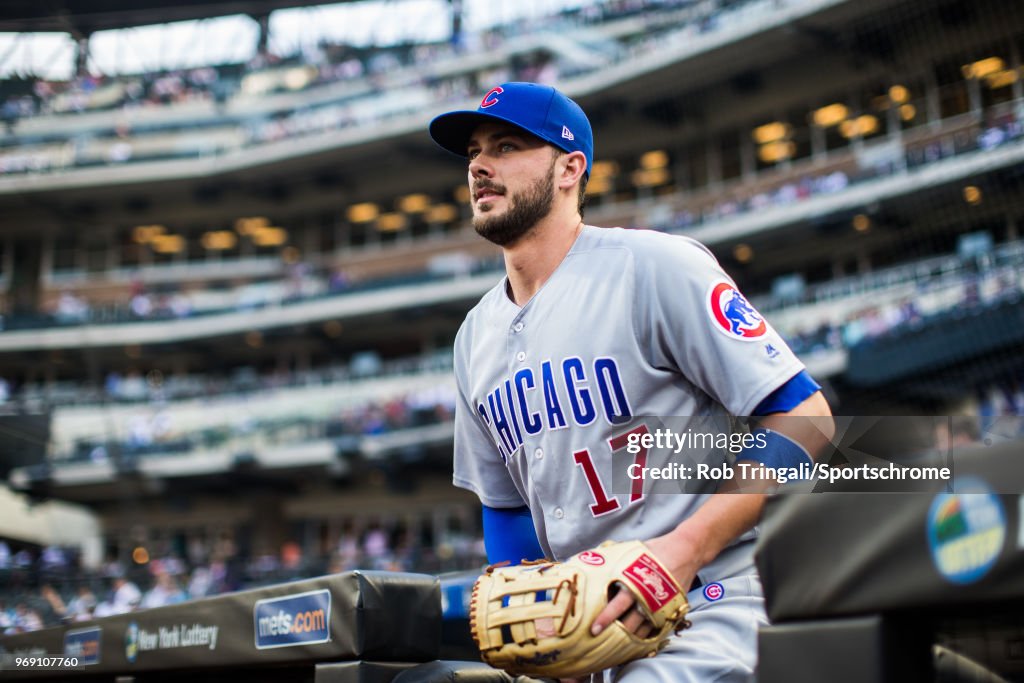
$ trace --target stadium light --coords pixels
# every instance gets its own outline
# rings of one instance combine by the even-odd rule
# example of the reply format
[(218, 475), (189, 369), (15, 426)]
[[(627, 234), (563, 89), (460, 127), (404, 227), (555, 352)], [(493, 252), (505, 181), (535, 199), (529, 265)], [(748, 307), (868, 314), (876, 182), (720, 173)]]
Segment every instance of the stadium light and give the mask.
[(288, 234), (285, 229), (278, 227), (265, 227), (252, 234), (251, 237), (254, 244), (261, 247), (271, 247), (283, 245), (288, 241)]
[(458, 216), (458, 210), (454, 205), (447, 203), (439, 204), (429, 208), (425, 216), (428, 223), (446, 223), (455, 220)]
[(394, 212), (380, 215), (377, 221), (377, 230), (383, 232), (394, 232), (402, 230), (407, 226), (408, 220), (406, 216), (400, 213)]
[(237, 243), (237, 237), (234, 232), (227, 230), (220, 230), (216, 231), (210, 231), (203, 234), (201, 238), (201, 243), (204, 249), (212, 251), (218, 251), (229, 250), (235, 247)]
[(469, 203), (471, 198), (469, 189), (467, 185), (459, 185), (454, 189), (453, 194), (456, 201), (460, 203), (467, 204)]
[(595, 162), (587, 185), (586, 192), (587, 195), (600, 195), (609, 192), (612, 188), (612, 180), (620, 173), (620, 168), (618, 162), (607, 160)]
[(904, 85), (894, 85), (889, 88), (888, 94), (891, 101), (897, 104), (905, 104), (909, 99), (909, 91)]
[(790, 125), (777, 121), (757, 127), (753, 131), (753, 139), (759, 144), (765, 144), (778, 141), (789, 137), (792, 131)]
[(857, 136), (865, 137), (878, 131), (879, 124), (878, 119), (872, 115), (862, 115), (855, 119), (851, 119), (844, 121), (840, 124), (839, 131), (842, 136), (848, 139)]
[(666, 184), (669, 180), (669, 176), (668, 171), (664, 168), (655, 168), (651, 169), (642, 169), (635, 171), (632, 175), (632, 181), (635, 187), (652, 187)]
[(748, 263), (753, 259), (754, 253), (752, 247), (745, 243), (742, 243), (735, 246), (733, 250), (733, 255), (736, 260), (741, 263)]
[(916, 106), (909, 104), (905, 104), (900, 106), (899, 111), (900, 116), (903, 121), (908, 122), (913, 120), (916, 116)]
[(612, 185), (609, 179), (603, 176), (597, 176), (590, 179), (585, 190), (587, 195), (599, 195), (604, 194), (611, 190)]
[(420, 193), (415, 193), (401, 197), (397, 203), (399, 210), (403, 212), (412, 214), (425, 212), (430, 207), (430, 200), (427, 195)]
[(857, 118), (857, 124), (861, 135), (865, 136), (873, 134), (879, 130), (879, 119), (872, 115), (863, 115)]
[(361, 223), (373, 221), (379, 216), (380, 212), (378, 205), (371, 202), (365, 202), (350, 206), (347, 213), (348, 221), (355, 223)]
[(146, 225), (135, 227), (133, 231), (133, 239), (136, 243), (143, 244), (149, 243), (156, 237), (166, 232), (165, 226), (159, 225)]
[(661, 169), (667, 167), (669, 162), (668, 154), (663, 150), (653, 150), (643, 154), (640, 159), (640, 166), (642, 169), (649, 170)]
[(235, 220), (235, 231), (239, 234), (249, 236), (270, 225), (270, 221), (265, 217), (243, 217)]
[(835, 103), (820, 108), (813, 112), (813, 121), (817, 126), (825, 128), (833, 126), (838, 124), (848, 116), (849, 110), (846, 105), (839, 103)]
[(158, 253), (167, 254), (176, 254), (182, 252), (185, 248), (185, 239), (180, 235), (156, 235), (150, 242), (152, 249)]
[(971, 205), (979, 205), (982, 201), (982, 193), (979, 187), (972, 185), (968, 185), (963, 188), (963, 195), (966, 202)]
[(595, 178), (611, 178), (617, 176), (620, 171), (620, 166), (614, 161), (604, 160), (595, 162), (593, 169), (590, 174), (590, 182), (593, 182)]
[(1009, 86), (1016, 82), (1018, 79), (1017, 71), (1012, 69), (1006, 69), (987, 75), (984, 80), (988, 88), (993, 89), (997, 89)]
[(758, 150), (758, 155), (760, 160), (765, 163), (776, 163), (790, 158), (796, 153), (796, 146), (794, 142), (790, 141), (775, 141), (762, 145)]
[(852, 225), (855, 231), (862, 233), (869, 231), (871, 227), (871, 219), (866, 215), (862, 213), (854, 216), (852, 220)]
[(997, 72), (1002, 71), (1005, 67), (1005, 63), (1003, 59), (994, 56), (963, 65), (961, 69), (965, 78), (981, 79)]

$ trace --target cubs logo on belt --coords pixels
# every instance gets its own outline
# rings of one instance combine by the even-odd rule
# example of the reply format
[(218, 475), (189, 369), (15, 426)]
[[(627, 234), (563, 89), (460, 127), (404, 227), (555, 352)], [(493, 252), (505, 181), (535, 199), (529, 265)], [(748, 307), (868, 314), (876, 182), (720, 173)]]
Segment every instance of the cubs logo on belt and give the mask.
[(729, 282), (723, 280), (715, 282), (709, 289), (706, 299), (709, 314), (715, 327), (732, 338), (744, 341), (755, 341), (764, 337), (767, 332), (767, 325), (761, 315), (753, 308), (742, 294)]
[(705, 585), (703, 592), (704, 597), (709, 601), (716, 601), (724, 597), (724, 589), (723, 584), (716, 582)]

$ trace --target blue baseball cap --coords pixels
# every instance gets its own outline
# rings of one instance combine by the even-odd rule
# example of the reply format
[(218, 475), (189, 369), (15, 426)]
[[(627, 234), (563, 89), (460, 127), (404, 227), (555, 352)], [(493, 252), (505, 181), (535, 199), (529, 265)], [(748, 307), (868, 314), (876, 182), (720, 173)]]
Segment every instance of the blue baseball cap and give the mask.
[(572, 100), (550, 86), (524, 82), (508, 82), (493, 88), (484, 96), (476, 110), (462, 110), (445, 113), (434, 118), (429, 125), (429, 134), (439, 146), (459, 156), (466, 157), (469, 137), (480, 123), (498, 121), (514, 125), (566, 152), (582, 151), (586, 158), (588, 176), (593, 166), (593, 136), (590, 123), (582, 109)]

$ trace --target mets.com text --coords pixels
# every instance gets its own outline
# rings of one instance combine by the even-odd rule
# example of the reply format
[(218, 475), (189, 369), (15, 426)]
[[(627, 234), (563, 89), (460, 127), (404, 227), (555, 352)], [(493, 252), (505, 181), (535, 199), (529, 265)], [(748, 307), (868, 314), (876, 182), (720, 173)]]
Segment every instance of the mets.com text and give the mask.
[(658, 468), (644, 467), (635, 463), (628, 467), (627, 474), (632, 480), (709, 480), (724, 481), (738, 478), (742, 480), (772, 480), (782, 484), (791, 481), (803, 481), (807, 480), (826, 481), (833, 484), (839, 481), (950, 481), (953, 473), (949, 467), (902, 467), (890, 462), (885, 466), (832, 466), (827, 463), (803, 463), (795, 467), (769, 467), (759, 463), (741, 462), (734, 465), (723, 464), (715, 465), (704, 464), (688, 465), (673, 463)]
[(305, 611), (292, 615), (280, 609), (274, 616), (263, 616), (258, 619), (258, 631), (260, 636), (273, 636), (285, 634), (300, 634), (320, 631), (326, 628), (326, 616), (324, 610), (318, 609), (310, 611)]

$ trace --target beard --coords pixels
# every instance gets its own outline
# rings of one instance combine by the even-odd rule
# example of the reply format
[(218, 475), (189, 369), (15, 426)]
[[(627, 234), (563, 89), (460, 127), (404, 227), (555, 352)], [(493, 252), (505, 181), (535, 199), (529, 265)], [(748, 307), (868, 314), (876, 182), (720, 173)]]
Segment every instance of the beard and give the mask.
[[(553, 162), (548, 173), (521, 192), (508, 196), (509, 206), (503, 214), (489, 216), (485, 211), (474, 215), (472, 221), (473, 227), (479, 235), (499, 246), (508, 246), (517, 241), (530, 231), (539, 221), (549, 215), (553, 206), (554, 192)], [(505, 187), (485, 181), (474, 185), (475, 189), (488, 186), (504, 194)]]

